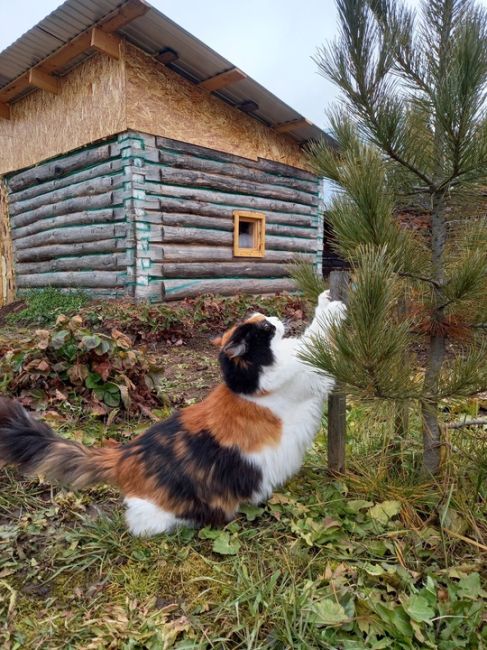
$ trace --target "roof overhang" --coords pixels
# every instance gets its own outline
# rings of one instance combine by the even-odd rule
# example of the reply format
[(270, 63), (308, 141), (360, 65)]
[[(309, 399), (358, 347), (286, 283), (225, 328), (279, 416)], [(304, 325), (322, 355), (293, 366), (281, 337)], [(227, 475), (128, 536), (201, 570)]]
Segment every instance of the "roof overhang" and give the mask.
[(0, 118), (9, 119), (9, 105), (38, 88), (54, 92), (58, 91), (60, 79), (74, 67), (91, 56), (96, 51), (102, 51), (111, 56), (117, 57), (117, 38), (122, 37), (186, 78), (212, 92), (225, 101), (279, 132), (286, 133), (301, 144), (311, 140), (324, 139), (334, 145), (334, 140), (319, 128), (199, 40), (143, 0), (68, 0), (0, 53)]

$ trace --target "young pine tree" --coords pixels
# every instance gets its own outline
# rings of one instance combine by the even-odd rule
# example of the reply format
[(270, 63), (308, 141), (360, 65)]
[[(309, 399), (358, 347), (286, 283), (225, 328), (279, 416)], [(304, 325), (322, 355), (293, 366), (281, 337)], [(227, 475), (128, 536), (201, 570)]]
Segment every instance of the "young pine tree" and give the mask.
[[(487, 127), (486, 104), (487, 64), (487, 13), (471, 0), (424, 0), (418, 16), (398, 0), (337, 0), (340, 28), (338, 40), (320, 50), (316, 59), (322, 72), (340, 88), (343, 100), (330, 116), (332, 130), (339, 147), (334, 151), (319, 143), (311, 151), (316, 169), (338, 188), (328, 213), (339, 253), (353, 265), (354, 283), (349, 302), (348, 323), (335, 328), (330, 342), (315, 340), (306, 353), (307, 361), (335, 375), (350, 391), (365, 397), (420, 404), (422, 417), (425, 471), (435, 474), (440, 467), (441, 427), (439, 412), (442, 399), (474, 395), (487, 389)], [(398, 226), (398, 214), (402, 209), (428, 216), (430, 227), (418, 234)]]

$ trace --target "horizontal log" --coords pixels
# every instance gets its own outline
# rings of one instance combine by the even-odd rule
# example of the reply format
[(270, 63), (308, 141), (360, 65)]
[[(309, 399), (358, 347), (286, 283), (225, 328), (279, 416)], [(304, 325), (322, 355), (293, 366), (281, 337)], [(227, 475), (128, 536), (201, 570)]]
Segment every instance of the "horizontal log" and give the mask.
[(99, 162), (104, 161), (111, 157), (116, 153), (110, 144), (105, 144), (90, 149), (86, 149), (70, 155), (63, 158), (44, 163), (17, 174), (9, 178), (8, 183), (11, 192), (16, 192), (32, 185), (36, 185), (52, 178), (58, 178), (77, 169), (93, 165)]
[(113, 199), (113, 192), (105, 192), (104, 194), (88, 197), (81, 197), (58, 202), (52, 205), (45, 205), (35, 210), (29, 212), (25, 212), (16, 216), (11, 215), (11, 223), (13, 228), (22, 227), (33, 223), (39, 219), (61, 215), (65, 215), (76, 212), (112, 207)]
[(263, 212), (272, 211), (311, 216), (315, 215), (317, 208), (296, 203), (265, 198), (237, 194), (218, 192), (209, 190), (184, 187), (172, 185), (151, 183), (147, 185), (147, 192), (160, 198), (161, 209), (164, 210), (164, 205), (165, 197), (186, 199), (192, 201), (200, 201), (209, 203), (220, 204), (235, 206), (235, 209), (248, 209)]
[[(227, 218), (233, 216), (233, 211), (239, 209), (239, 206), (211, 204), (203, 200), (192, 201), (184, 198), (177, 198), (165, 197), (159, 201), (160, 205), (160, 210), (164, 213), (174, 212), (179, 213), (188, 213), (206, 216), (223, 217)], [(276, 211), (265, 210), (266, 218), (275, 223), (281, 223), (292, 224), (307, 227), (313, 226), (313, 219), (314, 215), (298, 215), (290, 213), (283, 213)]]
[(242, 179), (237, 177), (230, 177), (219, 174), (183, 169), (174, 169), (170, 167), (160, 168), (160, 183), (186, 187), (209, 189), (232, 193), (246, 194), (252, 196), (275, 199), (316, 207), (319, 201), (318, 197), (295, 189), (263, 183), (259, 183)]
[(94, 167), (76, 172), (66, 177), (47, 181), (39, 185), (33, 186), (21, 191), (9, 193), (9, 204), (13, 205), (20, 201), (29, 199), (58, 190), (62, 188), (83, 182), (92, 180), (94, 178), (106, 176), (117, 176), (122, 174), (124, 165), (127, 165), (127, 161), (123, 159), (117, 159), (99, 164)]
[(19, 250), (28, 248), (53, 244), (81, 243), (125, 236), (127, 232), (127, 228), (126, 224), (120, 224), (118, 225), (73, 226), (60, 229), (56, 229), (28, 236), (14, 242), (15, 249)]
[(16, 202), (10, 205), (10, 213), (11, 217), (38, 209), (44, 206), (48, 206), (77, 197), (86, 197), (104, 193), (110, 190), (115, 185), (113, 177), (97, 177), (90, 180), (72, 184), (66, 187), (28, 199)]
[(204, 280), (173, 279), (164, 281), (164, 288), (165, 300), (176, 300), (188, 297), (194, 297), (203, 294), (209, 293), (223, 295), (255, 294), (274, 293), (284, 291), (296, 291), (296, 287), (294, 281), (289, 279), (226, 279)]
[[(166, 262), (206, 262), (210, 263), (235, 261), (232, 248), (228, 246), (223, 247), (209, 246), (196, 246), (185, 244), (157, 244), (151, 243), (149, 247), (148, 254), (153, 261)], [(280, 251), (267, 249), (263, 258), (259, 258), (259, 263), (266, 263), (277, 262), (290, 263), (297, 255), (291, 251)], [(302, 255), (312, 260), (314, 255), (305, 253)]]
[(100, 255), (76, 256), (52, 259), (44, 262), (26, 262), (16, 263), (15, 268), (17, 274), (22, 275), (33, 273), (41, 273), (63, 271), (91, 271), (98, 270), (109, 271), (126, 270), (127, 264), (127, 255), (124, 253)]
[(59, 244), (40, 246), (15, 251), (15, 257), (16, 263), (31, 261), (40, 261), (54, 259), (65, 256), (76, 256), (85, 254), (108, 253), (115, 251), (121, 251), (127, 249), (127, 242), (125, 238), (116, 239), (111, 238), (101, 240), (59, 245)]
[[(226, 245), (233, 248), (233, 233), (210, 229), (182, 228), (174, 226), (159, 226), (151, 225), (150, 228), (152, 242), (177, 243), (190, 243), (199, 244), (203, 243), (212, 246)], [(305, 252), (316, 252), (317, 248), (317, 241), (312, 239), (285, 237), (266, 235), (265, 245), (266, 249), (272, 249)]]
[(64, 272), (42, 273), (19, 275), (17, 277), (17, 286), (21, 288), (33, 287), (31, 288), (52, 286), (53, 287), (76, 288), (98, 288), (121, 287), (127, 283), (126, 275), (119, 272), (95, 271), (88, 271), (84, 272)]
[[(226, 218), (206, 217), (198, 215), (174, 213), (152, 213), (149, 215), (144, 215), (139, 221), (151, 223), (157, 225), (163, 225), (187, 227), (210, 228), (230, 232), (234, 232), (234, 223), (233, 216), (227, 216)], [(309, 239), (316, 236), (316, 229), (312, 228), (303, 228), (272, 223), (272, 219), (266, 219), (266, 234), (284, 235), (308, 238)]]
[(148, 273), (150, 277), (171, 278), (233, 278), (237, 277), (246, 278), (258, 278), (289, 277), (289, 270), (285, 264), (264, 263), (249, 261), (247, 262), (222, 262), (215, 264), (211, 262), (201, 263), (151, 263), (150, 268), (140, 270)]
[(317, 178), (315, 175), (302, 169), (260, 158), (257, 161), (207, 148), (162, 137), (157, 135), (156, 140), (156, 147), (164, 149), (189, 154), (211, 160), (216, 160), (228, 163), (233, 163), (240, 164), (246, 167), (259, 169), (284, 176), (288, 176), (316, 182)]
[(123, 209), (104, 209), (95, 211), (70, 213), (69, 215), (41, 219), (27, 226), (12, 229), (12, 239), (17, 240), (30, 235), (55, 228), (61, 228), (67, 226), (110, 223), (114, 221), (121, 221), (125, 219), (125, 215)]
[[(192, 155), (166, 151), (159, 149), (154, 151), (159, 155), (153, 157), (153, 162), (157, 162), (175, 169), (185, 169), (225, 175), (233, 178), (285, 187), (302, 191), (317, 196), (319, 191), (318, 180), (309, 181), (273, 174), (259, 169), (247, 167), (239, 164), (200, 158)], [(151, 165), (148, 169), (155, 175), (159, 167)], [(149, 174), (149, 180), (157, 180)]]

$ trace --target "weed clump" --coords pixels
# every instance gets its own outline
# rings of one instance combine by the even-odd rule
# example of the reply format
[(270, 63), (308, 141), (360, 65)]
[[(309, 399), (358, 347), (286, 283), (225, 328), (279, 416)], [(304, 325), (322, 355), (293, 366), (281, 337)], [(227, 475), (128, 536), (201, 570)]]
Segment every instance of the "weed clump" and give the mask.
[(21, 294), (21, 298), (25, 301), (26, 305), (24, 309), (10, 314), (6, 317), (6, 322), (10, 324), (17, 324), (37, 326), (45, 326), (54, 324), (58, 316), (62, 314), (70, 316), (76, 314), (79, 310), (87, 305), (90, 300), (88, 294), (82, 291), (78, 290), (67, 292), (54, 287), (48, 287), (41, 289), (33, 289)]
[(86, 326), (81, 316), (68, 317), (61, 314), (52, 329), (36, 329), (35, 333), (13, 343), (0, 343), (0, 391), (21, 398), (25, 403), (39, 402), (47, 405), (72, 399), (94, 408), (97, 414), (105, 414), (113, 408), (136, 412), (157, 404), (157, 387), (160, 370), (157, 366), (155, 360), (142, 351), (134, 349), (130, 337), (115, 329), (108, 334), (97, 332)]

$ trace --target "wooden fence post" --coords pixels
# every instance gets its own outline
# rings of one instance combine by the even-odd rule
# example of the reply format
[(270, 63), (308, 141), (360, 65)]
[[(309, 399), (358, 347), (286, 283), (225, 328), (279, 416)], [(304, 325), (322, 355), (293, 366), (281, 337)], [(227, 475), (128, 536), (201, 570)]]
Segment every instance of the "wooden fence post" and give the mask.
[[(327, 439), (328, 461), (328, 471), (333, 474), (343, 473), (345, 469), (346, 418), (346, 396), (341, 386), (337, 384), (336, 389), (328, 396), (328, 434)], [(333, 300), (340, 300), (347, 303), (349, 280), (349, 273), (346, 271), (336, 271), (330, 271), (329, 278), (330, 295)]]
[(12, 245), (9, 220), (7, 189), (3, 180), (0, 176), (0, 307), (13, 301), (15, 297), (15, 279), (13, 249)]

